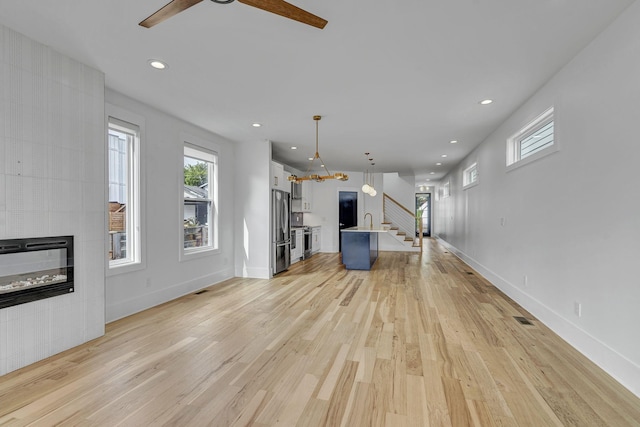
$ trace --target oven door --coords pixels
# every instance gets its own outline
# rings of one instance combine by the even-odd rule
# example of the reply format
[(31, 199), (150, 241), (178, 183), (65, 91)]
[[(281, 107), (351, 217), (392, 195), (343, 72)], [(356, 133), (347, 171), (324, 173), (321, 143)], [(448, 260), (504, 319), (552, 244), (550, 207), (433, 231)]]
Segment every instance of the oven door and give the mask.
[(312, 240), (312, 235), (311, 230), (305, 230), (304, 233), (304, 248), (303, 259), (307, 259), (311, 256)]

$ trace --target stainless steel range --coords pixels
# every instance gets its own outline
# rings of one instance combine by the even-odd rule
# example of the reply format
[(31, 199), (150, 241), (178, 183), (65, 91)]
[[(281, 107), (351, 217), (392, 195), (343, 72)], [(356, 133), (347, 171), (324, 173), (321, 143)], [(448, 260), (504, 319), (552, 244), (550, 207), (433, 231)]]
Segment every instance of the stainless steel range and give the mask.
[(311, 227), (307, 226), (303, 226), (304, 243), (303, 260), (311, 257), (312, 243), (312, 232)]

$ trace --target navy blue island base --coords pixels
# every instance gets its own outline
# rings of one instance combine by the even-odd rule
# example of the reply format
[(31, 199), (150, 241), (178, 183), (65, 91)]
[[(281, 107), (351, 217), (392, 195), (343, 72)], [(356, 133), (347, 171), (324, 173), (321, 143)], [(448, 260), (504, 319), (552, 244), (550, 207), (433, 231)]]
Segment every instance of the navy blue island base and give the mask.
[(346, 269), (359, 270), (370, 270), (377, 259), (378, 255), (378, 231), (347, 231), (350, 229), (346, 229), (341, 231), (342, 247), (342, 261)]

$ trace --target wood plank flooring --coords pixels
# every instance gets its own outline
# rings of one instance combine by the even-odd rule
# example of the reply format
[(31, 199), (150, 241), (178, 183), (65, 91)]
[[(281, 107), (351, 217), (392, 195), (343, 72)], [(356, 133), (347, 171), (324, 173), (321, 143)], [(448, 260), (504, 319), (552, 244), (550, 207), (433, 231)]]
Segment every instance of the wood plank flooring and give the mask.
[[(271, 280), (233, 279), (108, 325), (106, 336), (0, 378), (0, 426), (349, 426), (640, 426), (640, 400), (578, 353), (538, 321), (434, 241), (426, 238), (424, 254), (383, 252), (371, 272), (345, 271), (337, 254), (318, 254)], [(523, 316), (533, 323), (529, 326), (519, 324), (513, 316)]]

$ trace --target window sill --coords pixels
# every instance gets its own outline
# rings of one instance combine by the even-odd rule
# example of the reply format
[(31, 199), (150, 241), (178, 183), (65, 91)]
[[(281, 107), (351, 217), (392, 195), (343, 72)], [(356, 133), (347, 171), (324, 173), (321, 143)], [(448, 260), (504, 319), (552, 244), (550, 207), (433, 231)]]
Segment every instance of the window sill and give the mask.
[(205, 257), (221, 253), (220, 249), (211, 247), (207, 247), (205, 248), (198, 248), (185, 251), (184, 248), (180, 253), (179, 261), (181, 262)]
[(134, 262), (122, 263), (111, 265), (109, 261), (107, 263), (106, 275), (107, 277), (134, 272), (135, 271), (143, 270), (147, 267), (141, 262)]
[(506, 172), (509, 172), (523, 166), (527, 165), (547, 156), (555, 153), (559, 151), (559, 147), (557, 143), (554, 143), (553, 145), (541, 151), (523, 159), (518, 161), (511, 164), (506, 167)]
[(465, 190), (469, 189), (478, 185), (478, 181), (471, 183), (464, 186), (463, 187), (462, 189)]

